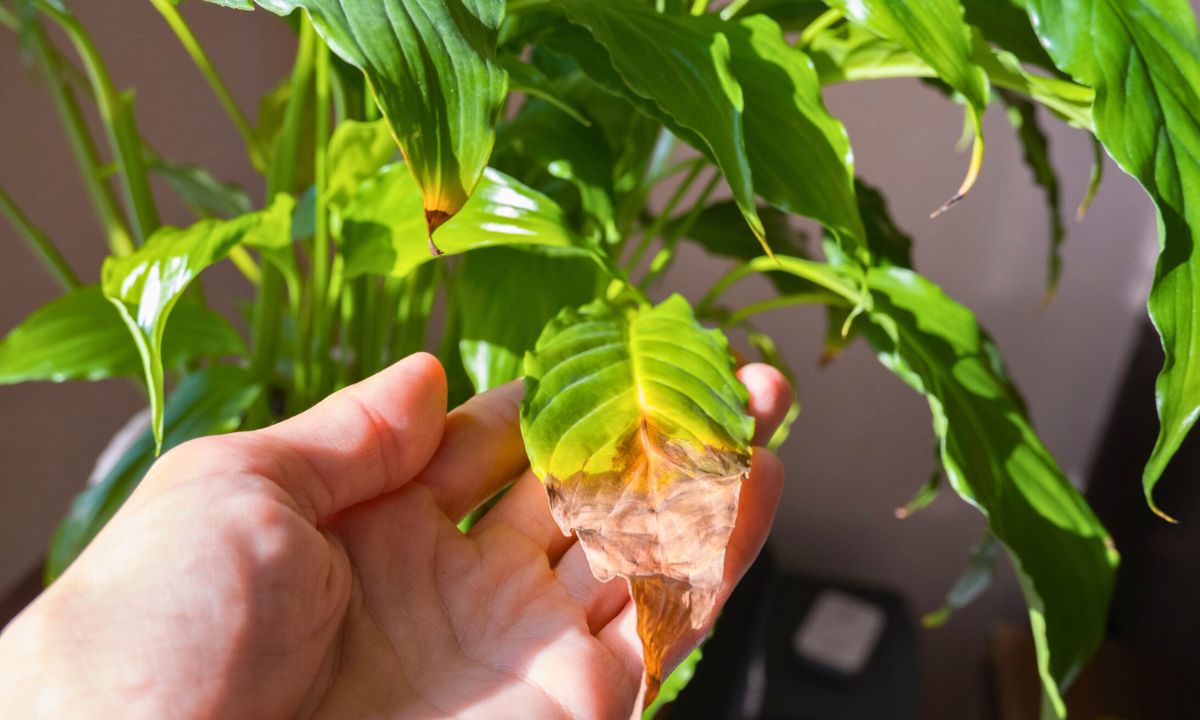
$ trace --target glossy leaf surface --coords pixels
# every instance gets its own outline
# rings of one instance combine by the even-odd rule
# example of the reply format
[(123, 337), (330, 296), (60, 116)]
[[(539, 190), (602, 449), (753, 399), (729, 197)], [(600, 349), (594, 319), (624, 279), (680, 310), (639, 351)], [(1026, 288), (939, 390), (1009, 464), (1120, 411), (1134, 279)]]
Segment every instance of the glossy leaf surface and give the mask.
[(291, 241), (291, 215), (294, 203), (289, 196), (280, 195), (268, 209), (226, 221), (207, 220), (183, 229), (162, 227), (137, 251), (128, 256), (108, 258), (103, 265), (101, 286), (105, 295), (113, 302), (132, 334), (142, 361), (150, 402), (155, 437), (162, 441), (163, 405), (163, 340), (168, 318), (189, 284), (201, 271), (224, 258), (234, 247), (243, 244), (269, 252), (288, 246)]
[[(105, 297), (98, 286), (87, 286), (60, 297), (34, 312), (0, 342), (0, 384), (40, 381), (92, 380), (139, 375), (143, 369), (137, 347), (119, 313)], [(243, 344), (236, 331), (222, 317), (191, 302), (184, 302), (177, 307), (163, 344), (163, 362), (167, 366), (195, 357), (216, 357), (244, 352)]]
[[(341, 237), (347, 278), (367, 273), (402, 277), (418, 266), (433, 259), (427, 248), (427, 236), (421, 208), (421, 197), (411, 176), (400, 163), (388, 167), (361, 188), (342, 213)], [(476, 248), (499, 245), (546, 245), (564, 247), (581, 247), (581, 241), (570, 232), (560, 208), (548, 198), (499, 171), (488, 169), (475, 193), (461, 212), (438, 232), (438, 245), (445, 254), (455, 254)]]
[(547, 250), (495, 247), (476, 250), (466, 254), (456, 285), (462, 323), (459, 347), (463, 365), (478, 394), (523, 376), (525, 353), (533, 349), (543, 328), (565, 308), (583, 305), (595, 299), (599, 291), (599, 268), (590, 257)]
[(1103, 639), (1117, 561), (1111, 538), (1037, 436), (1025, 414), (1022, 401), (1006, 375), (997, 351), (970, 311), (945, 296), (936, 286), (910, 271), (899, 268), (871, 270), (869, 280), (874, 306), (866, 333), (883, 363), (929, 399), (946, 475), (955, 491), (987, 516), (989, 529), (1009, 550), (1030, 610), (1040, 673), (1050, 704), (1062, 713), (1061, 692), (1091, 657)]
[(331, 49), (347, 62), (364, 71), (422, 193), (429, 233), (462, 209), (484, 172), (494, 141), (494, 131), (507, 91), (507, 75), (495, 61), (496, 39), (504, 11), (504, 0), (255, 0), (260, 6), (284, 16), (298, 8), (304, 8)]
[(719, 331), (702, 329), (683, 297), (673, 296), (654, 308), (627, 309), (597, 303), (562, 313), (543, 330), (535, 351), (526, 358), (526, 395), (521, 407), (521, 426), (532, 469), (545, 483), (556, 522), (564, 532), (575, 531), (598, 580), (627, 577), (638, 612), (638, 631), (643, 643), (649, 703), (663, 680), (664, 656), (710, 617), (723, 574), (725, 549), (735, 521), (741, 480), (748, 474), (753, 421), (745, 412), (747, 393), (734, 376), (726, 339)]
[[(231, 366), (215, 366), (189, 374), (172, 393), (166, 404), (165, 430), (162, 447), (168, 449), (193, 438), (236, 430), (243, 415), (262, 391), (247, 371)], [(156, 441), (151, 432), (145, 431), (129, 448), (102, 479), (76, 497), (67, 516), (55, 531), (48, 554), (45, 574), (46, 582), (52, 581), (62, 573), (123, 504), (156, 459)]]
[(1137, 3), (1129, 0), (1028, 0), (1027, 7), (1039, 36), (1058, 67), (1096, 90), (1093, 114), (1094, 131), (1114, 160), (1140, 183), (1157, 205), (1161, 249), (1148, 308), (1162, 339), (1166, 359), (1156, 387), (1161, 426), (1158, 439), (1143, 476), (1146, 498), (1153, 508), (1153, 487), (1200, 414), (1200, 256), (1196, 251), (1200, 228), (1200, 51), (1195, 17), (1185, 0), (1158, 0)]

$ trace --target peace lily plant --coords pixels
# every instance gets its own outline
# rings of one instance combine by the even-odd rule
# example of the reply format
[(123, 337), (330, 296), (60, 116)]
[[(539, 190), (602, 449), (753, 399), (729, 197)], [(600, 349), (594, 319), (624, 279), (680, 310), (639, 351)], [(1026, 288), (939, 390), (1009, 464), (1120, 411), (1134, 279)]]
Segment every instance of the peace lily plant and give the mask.
[[(942, 468), (954, 491), (986, 516), (988, 530), (977, 555), (1008, 552), (1028, 603), (1047, 715), (1064, 715), (1063, 692), (1101, 643), (1118, 557), (1109, 536), (1038, 437), (992, 342), (973, 314), (911, 268), (909, 238), (890, 220), (881, 193), (856, 179), (847, 133), (821, 102), (823, 85), (896, 77), (920, 77), (963, 106), (973, 145), (964, 183), (940, 211), (963, 198), (986, 161), (980, 120), (990, 103), (1006, 107), (1050, 207), (1050, 290), (1058, 274), (1059, 195), (1039, 123), (1047, 118), (1080, 129), (1142, 185), (1158, 209), (1161, 253), (1148, 306), (1167, 356), (1156, 388), (1161, 431), (1142, 478), (1150, 510), (1156, 481), (1200, 412), (1200, 163), (1200, 51), (1195, 20), (1185, 0), (733, 0), (389, 0), (212, 0), (245, 11), (258, 5), (285, 18), (299, 36), (292, 72), (261, 102), (255, 124), (237, 105), (172, 0), (149, 0), (194, 60), (264, 178), (266, 203), (253, 209), (245, 193), (196, 167), (176, 165), (139, 135), (131, 95), (116, 88), (90, 37), (64, 0), (1, 0), (0, 23), (22, 42), (52, 96), (110, 252), (96, 284), (84, 284), (45, 234), (0, 190), (0, 208), (64, 293), (10, 331), (0, 346), (0, 383), (136, 378), (152, 410), (150, 427), (99, 482), (77, 498), (53, 539), (45, 575), (52, 581), (112, 516), (160, 451), (197, 436), (272, 424), (437, 339), (455, 401), (524, 376), (521, 424), (531, 465), (546, 485), (556, 521), (579, 534), (597, 577), (627, 577), (638, 605), (650, 693), (668, 701), (691, 673), (696, 653), (664, 682), (664, 651), (711, 612), (753, 431), (724, 330), (738, 329), (743, 352), (782, 364), (771, 340), (751, 325), (756, 312), (791, 304), (827, 307), (829, 357), (860, 336), (885, 366), (929, 400)], [(693, 305), (679, 295), (648, 301), (683, 242), (732, 261), (730, 271)], [(206, 305), (203, 270), (232, 262), (250, 289), (245, 334)], [(160, 174), (197, 214), (188, 228), (162, 227), (149, 183)], [(725, 302), (729, 287), (759, 273), (768, 275), (778, 296), (741, 308)], [(825, 229), (820, 243), (809, 243), (788, 224), (791, 215), (814, 219)], [(63, 31), (74, 52), (64, 55), (48, 40), (48, 25)], [(910, 511), (932, 498), (937, 480), (918, 491)], [(98, 110), (102, 135), (83, 121), (88, 104)]]

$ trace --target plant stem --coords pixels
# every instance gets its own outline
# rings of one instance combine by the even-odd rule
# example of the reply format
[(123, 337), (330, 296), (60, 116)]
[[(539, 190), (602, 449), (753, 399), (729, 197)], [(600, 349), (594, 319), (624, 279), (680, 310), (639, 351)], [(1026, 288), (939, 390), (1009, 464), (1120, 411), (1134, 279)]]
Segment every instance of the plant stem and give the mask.
[(816, 36), (829, 28), (838, 22), (843, 18), (843, 14), (839, 9), (831, 8), (823, 13), (811, 22), (801, 33), (796, 44), (797, 47), (803, 49), (808, 47)]
[(327, 309), (330, 304), (329, 291), (329, 233), (327, 199), (328, 175), (327, 147), (329, 135), (330, 91), (330, 60), (328, 48), (319, 42), (315, 60), (315, 85), (316, 107), (314, 142), (315, 208), (315, 231), (311, 269), (312, 299), (311, 342), (307, 344), (312, 353), (310, 360), (310, 378), (312, 389), (319, 396), (324, 393), (325, 367), (329, 362), (329, 347)]
[(57, 280), (64, 290), (68, 291), (78, 288), (81, 284), (78, 278), (58, 249), (40, 229), (33, 225), (2, 187), (0, 187), (0, 210), (7, 218), (14, 229), (51, 275)]
[(109, 142), (119, 173), (135, 240), (141, 244), (160, 224), (141, 150), (142, 146), (133, 115), (131, 95), (122, 95), (117, 92), (103, 60), (87, 32), (73, 16), (46, 0), (39, 0), (38, 7), (64, 30), (79, 54), (92, 87)]
[(707, 10), (708, 0), (693, 0), (693, 2), (690, 10), (690, 14), (696, 16), (703, 14)]
[[(62, 123), (86, 190), (107, 239), (109, 250), (114, 255), (125, 255), (133, 251), (133, 241), (112, 189), (103, 177), (101, 160), (81, 109), (65, 73), (69, 69), (74, 69), (60, 56), (47, 37), (41, 24), (34, 19), (28, 29), (34, 59), (46, 81), (57, 112)], [(1, 8), (0, 22), (16, 33), (20, 28), (17, 18)]]
[(679, 239), (689, 232), (704, 209), (704, 204), (719, 184), (722, 177), (721, 173), (714, 169), (713, 174), (705, 185), (680, 223), (664, 236), (664, 246), (652, 261), (648, 272), (639, 285), (643, 290), (647, 288), (668, 269), (675, 256)]
[(253, 164), (258, 167), (265, 167), (265, 153), (248, 120), (232, 97), (226, 85), (176, 7), (171, 0), (150, 0), (173, 31), (181, 44), (204, 76), (213, 92), (242, 137)]
[(732, 326), (740, 324), (752, 316), (768, 311), (797, 305), (810, 304), (844, 305), (846, 300), (841, 296), (827, 291), (813, 291), (774, 297), (747, 305), (731, 312), (724, 320), (724, 324)]
[[(310, 23), (304, 21), (301, 25), (298, 48), (290, 79), (290, 92), (279, 137), (273, 150), (267, 181), (267, 197), (269, 202), (278, 192), (291, 192), (294, 182), (294, 168), (304, 103), (313, 71), (315, 33)], [(279, 335), (281, 299), (284, 283), (281, 273), (269, 263), (263, 263), (261, 281), (253, 312), (252, 335), (254, 346), (254, 369), (261, 374), (268, 374), (274, 366)], [(290, 304), (295, 316), (300, 305), (294, 297)], [(294, 365), (298, 367), (304, 360), (303, 354), (296, 356)], [(292, 319), (299, 322), (298, 316)]]
[(626, 266), (626, 273), (633, 272), (649, 247), (654, 238), (658, 236), (670, 218), (671, 214), (682, 200), (696, 180), (703, 168), (703, 164), (697, 164), (691, 168), (685, 178), (680, 182), (662, 210), (650, 225), (644, 231), (638, 246)]

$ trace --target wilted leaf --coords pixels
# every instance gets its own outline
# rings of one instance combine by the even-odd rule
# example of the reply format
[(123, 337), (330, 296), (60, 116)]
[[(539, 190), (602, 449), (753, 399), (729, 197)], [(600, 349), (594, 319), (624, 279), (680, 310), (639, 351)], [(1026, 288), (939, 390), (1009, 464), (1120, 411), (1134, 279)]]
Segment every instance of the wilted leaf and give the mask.
[(1153, 509), (1153, 487), (1200, 414), (1200, 333), (1195, 329), (1200, 320), (1200, 253), (1196, 253), (1200, 229), (1200, 73), (1200, 45), (1195, 17), (1185, 0), (1157, 0), (1153, 2), (1117, 2), (1094, 0), (1027, 0), (1027, 7), (1038, 35), (1057, 65), (1077, 80), (1095, 88), (1093, 119), (1095, 133), (1118, 165), (1142, 184), (1157, 206), (1161, 250), (1148, 308), (1164, 344), (1165, 362), (1156, 387), (1161, 429), (1143, 477), (1145, 496)]
[(532, 469), (545, 482), (553, 515), (563, 532), (576, 532), (595, 576), (602, 581), (621, 575), (630, 582), (646, 664), (647, 702), (652, 701), (662, 681), (664, 657), (710, 617), (723, 576), (725, 549), (735, 522), (741, 481), (749, 471), (753, 421), (745, 412), (747, 393), (733, 374), (727, 343), (721, 332), (700, 327), (683, 297), (673, 296), (655, 308), (620, 308), (598, 303), (563, 312), (545, 328), (534, 352), (526, 357), (526, 395), (521, 408), (521, 425)]

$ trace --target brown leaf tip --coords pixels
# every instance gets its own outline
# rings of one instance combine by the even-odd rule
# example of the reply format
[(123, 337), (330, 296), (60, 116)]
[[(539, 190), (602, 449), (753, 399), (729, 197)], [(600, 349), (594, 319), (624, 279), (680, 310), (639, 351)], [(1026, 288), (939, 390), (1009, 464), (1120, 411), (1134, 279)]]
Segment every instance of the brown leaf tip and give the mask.
[(440, 256), (444, 254), (437, 246), (434, 242), (433, 235), (435, 231), (452, 217), (451, 213), (438, 209), (426, 209), (425, 216), (428, 232), (428, 244), (431, 255), (436, 256)]
[(741, 482), (749, 472), (749, 453), (726, 449), (696, 446), (676, 440), (644, 420), (617, 444), (613, 470), (600, 473), (579, 472), (563, 480), (547, 474), (545, 481), (553, 516), (564, 532), (575, 530), (593, 573), (601, 582), (619, 576), (627, 578), (637, 611), (638, 632), (643, 644), (648, 704), (657, 693), (668, 660), (711, 617), (724, 576), (725, 552), (736, 518)]

